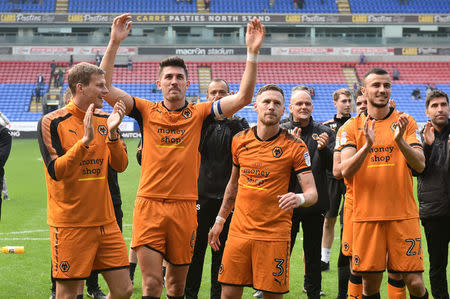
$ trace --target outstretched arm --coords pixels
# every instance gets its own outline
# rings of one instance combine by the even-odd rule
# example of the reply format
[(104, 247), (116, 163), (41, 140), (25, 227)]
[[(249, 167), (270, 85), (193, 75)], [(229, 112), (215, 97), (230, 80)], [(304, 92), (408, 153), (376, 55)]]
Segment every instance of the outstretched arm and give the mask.
[(247, 57), (246, 66), (242, 77), (239, 91), (235, 94), (225, 97), (220, 100), (220, 104), (223, 116), (228, 117), (232, 115), (245, 106), (251, 103), (254, 92), (256, 82), (257, 70), (257, 58), (258, 52), (263, 42), (265, 35), (265, 28), (256, 17), (247, 26), (246, 42), (247, 48)]
[(238, 189), (239, 168), (233, 165), (232, 172), (224, 194), (224, 198), (215, 223), (208, 235), (208, 242), (214, 251), (217, 251), (221, 245), (220, 243), (219, 236), (223, 229), (224, 223), (233, 209), (235, 204), (235, 201)]
[(112, 81), (114, 66), (116, 55), (121, 43), (128, 35), (131, 29), (132, 23), (130, 14), (122, 14), (114, 19), (111, 29), (111, 36), (104, 56), (100, 66), (105, 72), (106, 85), (110, 92), (103, 98), (113, 107), (120, 100), (122, 100), (126, 108), (126, 114), (128, 115), (131, 111), (133, 107), (133, 99), (128, 93), (112, 85)]

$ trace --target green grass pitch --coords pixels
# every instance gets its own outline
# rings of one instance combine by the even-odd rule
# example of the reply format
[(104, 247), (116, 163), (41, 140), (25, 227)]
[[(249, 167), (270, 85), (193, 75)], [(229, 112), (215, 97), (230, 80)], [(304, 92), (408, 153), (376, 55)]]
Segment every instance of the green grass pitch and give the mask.
[[(25, 254), (0, 254), (0, 298), (48, 298), (50, 294), (50, 252), (49, 229), (46, 223), (46, 191), (43, 165), (38, 146), (37, 140), (24, 140), (14, 139), (12, 151), (5, 170), (11, 201), (3, 201), (2, 212), (2, 218), (0, 222), (0, 246), (15, 245), (25, 246)], [(123, 205), (124, 219), (123, 217), (125, 241), (129, 244), (131, 237), (131, 226), (134, 201), (140, 174), (140, 168), (135, 159), (135, 154), (138, 140), (134, 139), (127, 139), (129, 158), (129, 165), (127, 170), (119, 176)], [(290, 292), (284, 298), (306, 298), (306, 294), (302, 293), (301, 288), (303, 281), (303, 266), (300, 261), (301, 253), (301, 232), (291, 260), (290, 285)], [(331, 261), (331, 271), (323, 272), (322, 283), (322, 289), (327, 294), (326, 298), (337, 298), (337, 259), (339, 247), (338, 240), (334, 240)], [(209, 283), (210, 255), (208, 250), (199, 298), (209, 298)], [(141, 298), (142, 294), (140, 269), (136, 269), (135, 290), (132, 298)], [(430, 291), (428, 275), (428, 255), (425, 241), (424, 252), (426, 268), (424, 276), (426, 286)], [(245, 288), (243, 298), (252, 298), (253, 289)], [(382, 298), (387, 298), (385, 281), (382, 285)], [(335, 226), (335, 239), (339, 237), (339, 225)], [(100, 281), (103, 291), (107, 291), (106, 285), (101, 277)]]

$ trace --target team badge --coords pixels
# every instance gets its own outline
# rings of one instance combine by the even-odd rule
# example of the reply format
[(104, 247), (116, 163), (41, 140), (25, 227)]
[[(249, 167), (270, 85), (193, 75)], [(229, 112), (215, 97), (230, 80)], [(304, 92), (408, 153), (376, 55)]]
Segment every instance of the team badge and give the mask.
[(358, 255), (354, 255), (353, 257), (354, 263), (355, 265), (359, 265), (360, 261), (360, 259)]
[(224, 268), (223, 264), (221, 264), (219, 270), (219, 274), (222, 274), (224, 272)]
[(313, 133), (312, 135), (312, 139), (317, 141), (319, 138), (318, 134), (317, 133)]
[(69, 262), (65, 261), (62, 261), (59, 266), (60, 270), (63, 272), (68, 272), (70, 268), (70, 266)]
[(396, 132), (394, 131), (396, 130), (398, 126), (398, 122), (393, 122), (390, 127), (392, 131)]
[(283, 152), (281, 147), (277, 146), (273, 148), (272, 153), (275, 158), (278, 158), (282, 156)]
[(343, 246), (343, 250), (346, 251), (350, 250), (349, 249), (349, 245), (348, 242), (344, 242)]
[(305, 162), (307, 166), (311, 166), (311, 161), (310, 157), (309, 152), (305, 152), (304, 155)]
[(182, 115), (187, 119), (191, 118), (192, 116), (192, 111), (188, 108), (187, 108), (183, 110)]
[(98, 128), (98, 132), (102, 135), (107, 135), (108, 131), (108, 130), (105, 125), (99, 125)]

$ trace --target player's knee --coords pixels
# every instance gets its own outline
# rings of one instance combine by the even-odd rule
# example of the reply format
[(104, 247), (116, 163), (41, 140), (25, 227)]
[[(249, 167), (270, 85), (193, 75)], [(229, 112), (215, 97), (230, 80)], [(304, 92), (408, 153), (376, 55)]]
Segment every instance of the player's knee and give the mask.
[(421, 274), (414, 273), (413, 275), (409, 274), (404, 277), (405, 282), (411, 294), (413, 294), (416, 296), (422, 296), (425, 292), (425, 288), (423, 279)]
[(127, 287), (116, 290), (115, 290), (114, 294), (111, 289), (111, 298), (118, 299), (126, 299), (131, 298), (131, 297), (133, 293), (133, 288), (131, 282)]
[(146, 289), (149, 289), (154, 290), (158, 288), (162, 288), (163, 280), (162, 275), (145, 275), (142, 277), (143, 285)]

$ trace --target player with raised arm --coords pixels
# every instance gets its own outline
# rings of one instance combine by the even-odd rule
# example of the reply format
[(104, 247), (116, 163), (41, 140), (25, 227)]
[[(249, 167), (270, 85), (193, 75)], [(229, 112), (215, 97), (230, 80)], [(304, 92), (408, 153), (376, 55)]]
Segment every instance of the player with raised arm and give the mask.
[(251, 103), (256, 80), (257, 68), (257, 55), (264, 39), (265, 30), (257, 18), (247, 25), (246, 43), (248, 56), (239, 91), (235, 94), (227, 96), (218, 101), (196, 104), (186, 102), (185, 93), (190, 84), (187, 67), (180, 57), (170, 57), (160, 62), (158, 86), (162, 91), (164, 100), (158, 103), (153, 103), (147, 100), (134, 97), (112, 85), (112, 81), (115, 57), (120, 44), (129, 34), (132, 24), (130, 14), (124, 14), (114, 19), (109, 43), (101, 64), (106, 73), (106, 82), (109, 92), (104, 98), (113, 106), (118, 100), (123, 100), (126, 107), (126, 114), (136, 119), (140, 126), (142, 137), (142, 161), (141, 176), (134, 210), (132, 243), (137, 255), (143, 278), (143, 298), (160, 298), (162, 289), (162, 262), (165, 258), (168, 262), (166, 277), (166, 286), (168, 298), (183, 298), (186, 278), (194, 247), (197, 222), (196, 217), (197, 182), (200, 160), (198, 149), (203, 121), (211, 114), (218, 119), (230, 116), (243, 107)]

